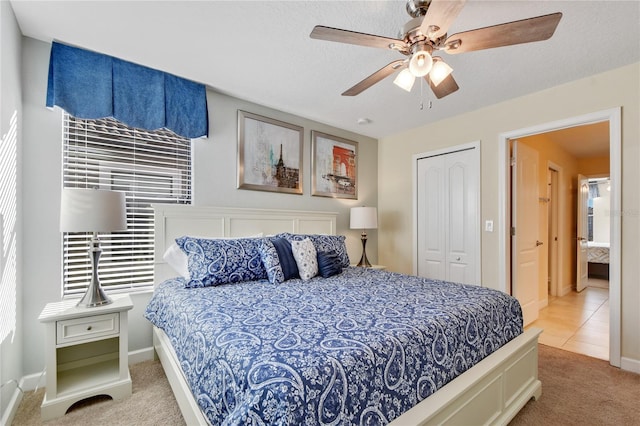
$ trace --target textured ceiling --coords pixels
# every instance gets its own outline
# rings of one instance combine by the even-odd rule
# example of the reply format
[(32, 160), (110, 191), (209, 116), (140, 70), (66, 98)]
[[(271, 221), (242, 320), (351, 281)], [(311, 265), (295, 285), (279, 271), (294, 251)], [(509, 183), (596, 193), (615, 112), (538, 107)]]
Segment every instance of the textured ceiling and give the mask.
[[(401, 26), (408, 20), (404, 1), (40, 1), (11, 0), (12, 5), (23, 35), (49, 42), (55, 40), (118, 57), (201, 82), (220, 92), (280, 110), (373, 137), (382, 137), (495, 103), (640, 61), (640, 1), (510, 1), (470, 0), (449, 29), (452, 33), (560, 11), (563, 17), (554, 36), (547, 41), (455, 55), (443, 55), (454, 71), (460, 90), (438, 101), (425, 85), (422, 97), (420, 84), (416, 83), (410, 94), (392, 84), (391, 76), (356, 97), (341, 97), (343, 91), (401, 55), (390, 51), (310, 39), (309, 34), (316, 24), (397, 38)], [(432, 108), (419, 109), (421, 101), (433, 101)], [(357, 125), (358, 118), (369, 118), (370, 124)]]

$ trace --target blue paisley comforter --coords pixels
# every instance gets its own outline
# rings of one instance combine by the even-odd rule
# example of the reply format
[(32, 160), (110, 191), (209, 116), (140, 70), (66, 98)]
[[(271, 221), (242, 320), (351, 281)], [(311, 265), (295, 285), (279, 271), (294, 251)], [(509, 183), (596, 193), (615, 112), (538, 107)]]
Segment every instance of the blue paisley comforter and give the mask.
[(159, 284), (144, 316), (169, 336), (187, 380), (202, 411), (212, 424), (344, 425), (349, 424), (384, 424), (394, 419), (522, 332), (521, 308), (516, 299), (495, 290), (436, 281), (394, 273), (360, 268), (346, 268), (342, 274), (327, 279), (318, 277), (306, 282), (296, 279), (273, 285), (264, 280), (201, 288), (184, 289), (184, 280), (176, 278)]

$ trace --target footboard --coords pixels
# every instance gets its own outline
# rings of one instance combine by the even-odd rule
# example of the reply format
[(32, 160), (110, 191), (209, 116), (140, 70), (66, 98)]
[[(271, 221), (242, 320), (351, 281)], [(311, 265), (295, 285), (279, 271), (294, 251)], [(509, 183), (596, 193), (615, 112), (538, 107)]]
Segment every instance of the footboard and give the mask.
[[(392, 422), (392, 425), (470, 424), (507, 424), (531, 398), (537, 399), (541, 394), (541, 383), (538, 379), (538, 336), (543, 330), (532, 328), (516, 338)], [(192, 395), (181, 371), (174, 352), (165, 334), (154, 326), (154, 346), (164, 369), (184, 418), (187, 424), (200, 425), (208, 424)]]
[(392, 422), (392, 425), (470, 424), (507, 424), (531, 398), (538, 399), (541, 394), (541, 383), (538, 379), (538, 336), (543, 330), (532, 328), (511, 341), (494, 353), (417, 405)]

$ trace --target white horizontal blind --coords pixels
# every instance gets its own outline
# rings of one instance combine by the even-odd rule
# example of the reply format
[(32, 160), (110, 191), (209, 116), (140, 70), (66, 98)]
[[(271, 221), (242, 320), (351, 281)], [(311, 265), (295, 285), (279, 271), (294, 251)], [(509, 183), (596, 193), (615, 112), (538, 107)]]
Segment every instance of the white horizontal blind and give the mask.
[[(122, 191), (126, 193), (128, 231), (99, 234), (102, 250), (98, 271), (101, 284), (105, 290), (125, 290), (132, 291), (146, 289), (153, 285), (154, 243), (154, 219), (151, 203), (191, 204), (191, 141), (165, 129), (150, 131), (131, 128), (111, 118), (91, 120), (79, 119), (65, 113), (63, 117), (63, 186), (75, 188), (96, 188)], [(91, 263), (88, 252), (91, 233), (63, 233), (63, 295), (84, 294), (91, 276)]]

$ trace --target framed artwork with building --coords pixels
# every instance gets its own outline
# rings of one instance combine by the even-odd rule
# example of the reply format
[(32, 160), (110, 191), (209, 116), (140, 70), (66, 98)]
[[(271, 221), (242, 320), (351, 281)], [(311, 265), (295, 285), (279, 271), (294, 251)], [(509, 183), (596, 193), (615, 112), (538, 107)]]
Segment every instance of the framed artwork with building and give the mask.
[(357, 199), (357, 153), (358, 143), (353, 141), (312, 130), (311, 154), (312, 168), (312, 195), (337, 198)]
[(303, 128), (289, 123), (238, 110), (238, 188), (245, 189), (299, 194), (303, 193), (302, 179), (303, 175), (302, 165), (303, 161)]

